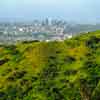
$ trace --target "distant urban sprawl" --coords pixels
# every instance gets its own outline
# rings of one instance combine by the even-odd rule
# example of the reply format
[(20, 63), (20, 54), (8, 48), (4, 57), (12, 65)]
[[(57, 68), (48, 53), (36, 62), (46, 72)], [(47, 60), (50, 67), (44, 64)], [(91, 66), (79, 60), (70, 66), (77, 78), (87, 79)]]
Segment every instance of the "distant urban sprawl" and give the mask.
[(49, 20), (48, 18), (44, 20), (39, 21), (41, 20), (34, 20), (31, 22), (12, 22), (14, 23), (8, 22), (0, 23), (0, 40), (1, 44), (3, 42), (11, 42), (22, 41), (26, 40), (28, 41), (32, 40), (47, 41), (52, 41), (59, 40), (59, 41), (63, 40), (67, 38), (70, 38), (74, 35), (81, 32), (85, 32), (94, 31), (100, 29), (100, 24), (91, 25), (89, 24), (78, 24), (68, 23), (68, 22), (63, 20), (59, 20), (55, 19), (56, 20)]

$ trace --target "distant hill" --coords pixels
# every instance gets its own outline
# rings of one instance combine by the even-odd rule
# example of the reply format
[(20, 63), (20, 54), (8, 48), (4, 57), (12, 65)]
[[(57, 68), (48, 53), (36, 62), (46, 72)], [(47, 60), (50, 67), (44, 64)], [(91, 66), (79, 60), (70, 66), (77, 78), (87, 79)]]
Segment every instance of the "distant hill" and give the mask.
[(65, 32), (69, 33), (78, 34), (76, 33), (86, 32), (90, 32), (95, 31), (100, 29), (100, 24), (93, 24), (95, 25), (91, 24), (68, 24), (65, 30)]
[(94, 32), (90, 32), (87, 34), (81, 34), (70, 39), (59, 42), (60, 41), (46, 42), (37, 42), (39, 41), (25, 42), (18, 43), (15, 45), (0, 45), (0, 100), (100, 100), (100, 31), (96, 31)]

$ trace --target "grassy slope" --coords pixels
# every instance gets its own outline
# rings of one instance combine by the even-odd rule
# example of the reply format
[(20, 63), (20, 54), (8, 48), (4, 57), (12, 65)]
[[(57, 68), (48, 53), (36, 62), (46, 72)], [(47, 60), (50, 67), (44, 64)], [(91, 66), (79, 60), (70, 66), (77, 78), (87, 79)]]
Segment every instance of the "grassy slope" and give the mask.
[(5, 46), (7, 45), (0, 46), (0, 100), (82, 100), (100, 100), (100, 80), (99, 82), (100, 76), (100, 31), (95, 31), (97, 32), (92, 32), (87, 34), (83, 34), (79, 36), (77, 36), (69, 40), (66, 40), (62, 42), (37, 42), (23, 43), (19, 43), (15, 45)]

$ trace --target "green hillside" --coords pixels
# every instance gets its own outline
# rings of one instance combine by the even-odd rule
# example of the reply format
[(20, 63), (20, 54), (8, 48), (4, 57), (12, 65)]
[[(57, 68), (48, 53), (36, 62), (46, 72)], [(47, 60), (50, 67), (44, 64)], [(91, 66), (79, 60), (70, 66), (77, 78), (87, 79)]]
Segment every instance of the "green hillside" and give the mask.
[(100, 31), (95, 31), (97, 32), (91, 32), (87, 34), (83, 34), (79, 36), (74, 37), (71, 39), (60, 42), (57, 41), (53, 42), (37, 42), (35, 41), (18, 43), (15, 45), (0, 45), (0, 100), (100, 100)]

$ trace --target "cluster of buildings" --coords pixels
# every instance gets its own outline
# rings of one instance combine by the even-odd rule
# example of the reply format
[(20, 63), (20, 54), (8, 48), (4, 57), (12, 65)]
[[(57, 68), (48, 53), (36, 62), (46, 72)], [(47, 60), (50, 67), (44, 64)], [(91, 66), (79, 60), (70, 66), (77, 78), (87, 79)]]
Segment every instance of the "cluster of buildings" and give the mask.
[(0, 41), (9, 40), (9, 41), (13, 40), (11, 41), (24, 40), (34, 40), (47, 41), (62, 40), (66, 38), (70, 38), (72, 37), (72, 33), (67, 33), (66, 29), (68, 26), (67, 22), (60, 20), (51, 20), (51, 21), (47, 19), (41, 21), (37, 20), (32, 21), (34, 22), (17, 23), (0, 23)]

